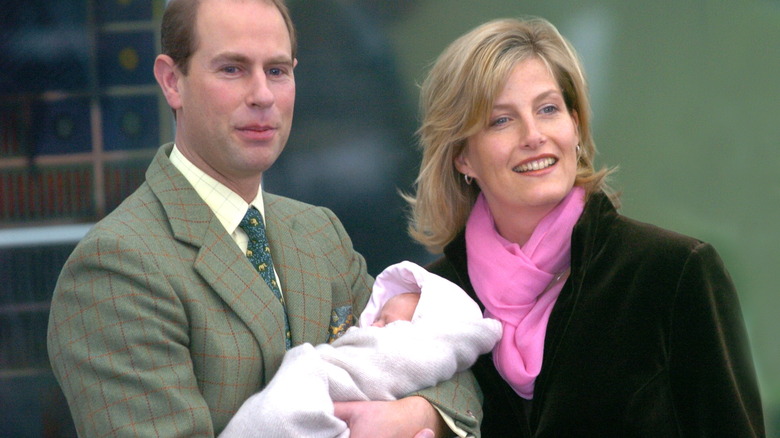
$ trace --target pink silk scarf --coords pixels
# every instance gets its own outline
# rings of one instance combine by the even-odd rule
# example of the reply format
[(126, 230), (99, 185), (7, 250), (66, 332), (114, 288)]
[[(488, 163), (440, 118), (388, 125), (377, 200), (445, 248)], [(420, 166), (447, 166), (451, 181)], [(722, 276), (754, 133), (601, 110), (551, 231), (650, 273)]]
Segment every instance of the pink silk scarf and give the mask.
[(572, 231), (584, 208), (584, 189), (575, 186), (565, 199), (540, 221), (530, 238), (522, 247), (505, 239), (498, 234), (484, 195), (480, 194), (472, 210), (466, 226), (466, 246), (469, 276), (477, 295), (486, 308), (485, 316), (500, 320), (503, 325), (503, 335), (493, 352), (494, 363), (499, 373), (521, 397), (532, 400), (535, 380), (541, 369), (545, 335), (550, 313), (565, 282), (560, 280), (569, 268), (570, 262)]

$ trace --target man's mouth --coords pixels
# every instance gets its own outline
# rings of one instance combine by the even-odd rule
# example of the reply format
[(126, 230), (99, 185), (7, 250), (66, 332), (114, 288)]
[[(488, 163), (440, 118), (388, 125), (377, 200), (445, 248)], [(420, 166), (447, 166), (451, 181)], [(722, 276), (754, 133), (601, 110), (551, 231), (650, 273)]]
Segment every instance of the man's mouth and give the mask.
[(240, 127), (239, 129), (243, 131), (248, 131), (263, 132), (268, 130), (272, 128), (270, 126), (262, 125), (248, 125), (246, 126)]
[(513, 168), (514, 173), (515, 172), (521, 173), (540, 170), (550, 167), (555, 164), (558, 160), (552, 157), (547, 157), (525, 163)]
[(237, 130), (243, 138), (252, 141), (266, 141), (273, 138), (276, 134), (276, 130), (272, 126), (264, 125), (248, 125), (237, 128)]

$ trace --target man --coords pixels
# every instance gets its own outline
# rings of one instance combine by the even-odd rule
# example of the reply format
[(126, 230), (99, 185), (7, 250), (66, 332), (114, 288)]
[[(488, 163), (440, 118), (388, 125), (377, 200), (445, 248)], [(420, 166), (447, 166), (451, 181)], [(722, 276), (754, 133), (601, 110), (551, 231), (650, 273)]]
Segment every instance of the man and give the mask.
[[(171, 0), (161, 25), (163, 53), (155, 60), (155, 75), (176, 118), (175, 144), (163, 145), (147, 171), (145, 183), (82, 240), (64, 267), (52, 299), (48, 344), (55, 374), (66, 395), (80, 436), (211, 436), (219, 434), (229, 422), (245, 432), (262, 436), (264, 431), (251, 429), (251, 416), (234, 415), (248, 397), (261, 390), (276, 373), (286, 350), (285, 342), (319, 344), (333, 339), (365, 307), (372, 281), (338, 219), (328, 210), (262, 192), (261, 177), (281, 153), (290, 131), (294, 100), (295, 36), (287, 11), (281, 0)], [(475, 434), (479, 406), (472, 377), (467, 374), (411, 397), (392, 402), (349, 402), (336, 405), (336, 415), (349, 425), (352, 437), (410, 436), (440, 436), (447, 429), (440, 411), (453, 426)], [(244, 226), (252, 207), (258, 210), (268, 241), (273, 262), (251, 265), (253, 244)]]

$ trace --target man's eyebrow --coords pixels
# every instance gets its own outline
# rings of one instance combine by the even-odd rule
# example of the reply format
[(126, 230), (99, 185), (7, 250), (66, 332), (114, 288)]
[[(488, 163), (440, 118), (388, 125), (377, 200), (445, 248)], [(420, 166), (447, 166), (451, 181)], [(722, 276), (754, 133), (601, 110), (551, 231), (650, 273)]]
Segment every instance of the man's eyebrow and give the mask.
[(225, 52), (219, 54), (213, 58), (211, 62), (212, 64), (224, 62), (248, 63), (250, 59), (246, 56), (239, 53), (231, 52)]
[[(224, 62), (231, 62), (243, 64), (248, 64), (252, 62), (248, 56), (235, 52), (225, 52), (219, 54), (212, 59), (211, 64), (216, 64)], [(266, 64), (279, 64), (292, 65), (293, 63), (292, 59), (288, 56), (284, 55), (278, 55), (280, 56), (273, 57), (267, 60)]]

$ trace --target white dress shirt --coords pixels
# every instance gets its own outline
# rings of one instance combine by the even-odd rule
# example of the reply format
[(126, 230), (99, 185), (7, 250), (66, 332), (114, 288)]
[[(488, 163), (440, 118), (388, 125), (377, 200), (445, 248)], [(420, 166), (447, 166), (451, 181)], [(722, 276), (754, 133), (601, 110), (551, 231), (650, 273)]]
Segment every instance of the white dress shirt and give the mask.
[[(265, 223), (264, 206), (262, 192), (262, 184), (258, 189), (257, 195), (251, 204), (244, 202), (243, 198), (196, 166), (184, 156), (174, 144), (170, 157), (170, 161), (183, 175), (193, 187), (197, 193), (215, 214), (217, 218), (242, 251), (246, 253), (248, 245), (248, 235), (238, 226), (252, 204), (259, 211)], [(274, 274), (281, 291), (283, 290), (278, 273), (274, 267)]]

